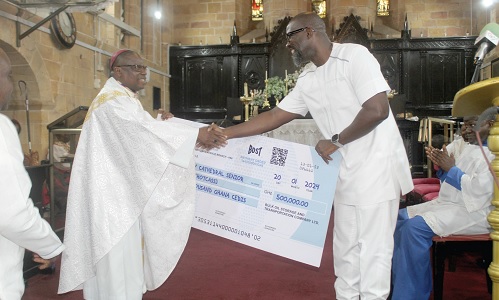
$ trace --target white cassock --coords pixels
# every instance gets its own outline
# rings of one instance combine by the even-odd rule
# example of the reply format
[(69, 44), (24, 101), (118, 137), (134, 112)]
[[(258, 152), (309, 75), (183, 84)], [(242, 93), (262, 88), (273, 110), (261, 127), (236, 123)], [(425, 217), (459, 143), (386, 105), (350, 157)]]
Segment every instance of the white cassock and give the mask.
[[(481, 151), (479, 146), (466, 143), (463, 139), (458, 138), (446, 147), (449, 154), (453, 154), (456, 162), (456, 166), (465, 173), (461, 178), (461, 191), (452, 186), (446, 182), (442, 182), (438, 198), (431, 201), (413, 206), (407, 207), (408, 216), (412, 218), (416, 215), (421, 215), (434, 233), (440, 236), (447, 236), (451, 234), (463, 234), (467, 235), (476, 234), (484, 234), (491, 231), (491, 227), (487, 220), (487, 216), (493, 208), (491, 204), (491, 200), (493, 196), (493, 178)], [(494, 156), (487, 147), (483, 147), (489, 161), (493, 160)]]
[(25, 249), (29, 249), (43, 258), (50, 259), (60, 254), (65, 247), (46, 221), (41, 218), (39, 211), (33, 204), (29, 196), (31, 188), (31, 181), (23, 163), (24, 157), (17, 132), (11, 120), (4, 115), (0, 113), (0, 237), (0, 299), (20, 299), (24, 292), (23, 263)]
[(199, 128), (155, 120), (144, 110), (135, 93), (124, 87), (114, 78), (110, 78), (90, 106), (83, 126), (73, 164), (69, 189), (64, 242), (67, 248), (62, 258), (59, 293), (81, 289), (84, 282), (95, 277), (95, 265), (116, 246), (135, 224), (140, 223), (144, 245), (144, 279), (148, 290), (156, 289), (166, 280), (176, 265), (185, 247), (190, 230), (195, 208), (195, 178), (193, 154)]

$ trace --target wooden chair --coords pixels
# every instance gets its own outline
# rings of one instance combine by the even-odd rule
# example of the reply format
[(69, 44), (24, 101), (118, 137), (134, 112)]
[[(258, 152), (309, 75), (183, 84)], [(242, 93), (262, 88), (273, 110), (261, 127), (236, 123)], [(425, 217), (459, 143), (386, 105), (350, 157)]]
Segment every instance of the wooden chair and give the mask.
[(481, 234), (477, 235), (452, 235), (445, 237), (434, 236), (432, 250), (433, 258), (433, 290), (434, 300), (439, 300), (443, 299), (443, 289), (445, 265), (445, 259), (450, 258), (449, 267), (450, 271), (455, 271), (455, 266), (452, 262), (452, 256), (456, 255), (460, 252), (472, 249), (480, 251), (482, 253), (485, 264), (485, 269), (487, 285), (490, 294), (492, 291), (492, 282), (487, 272), (488, 266), (492, 260), (492, 240), (489, 234)]
[[(449, 143), (453, 141), (454, 137), (456, 121), (445, 119), (431, 117), (427, 117), (420, 121), (420, 126), (419, 130), (418, 141), (425, 144), (425, 145), (432, 146), (432, 142), (434, 131), (433, 125), (436, 123), (443, 127), (443, 131), (444, 143)], [(433, 173), (432, 164), (431, 160), (427, 157), (427, 177), (431, 178)]]

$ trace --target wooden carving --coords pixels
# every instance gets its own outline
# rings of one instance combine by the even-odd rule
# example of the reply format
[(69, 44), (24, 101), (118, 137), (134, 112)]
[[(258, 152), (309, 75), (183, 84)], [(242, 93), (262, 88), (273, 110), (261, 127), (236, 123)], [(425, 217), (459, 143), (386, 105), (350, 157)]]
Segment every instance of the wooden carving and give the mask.
[(341, 43), (354, 43), (363, 45), (369, 49), (370, 47), (370, 43), (368, 37), (368, 29), (362, 28), (359, 22), (361, 18), (360, 16), (354, 16), (352, 13), (348, 16), (344, 17), (344, 22), (340, 24), (340, 28), (335, 32), (335, 37), (334, 41)]

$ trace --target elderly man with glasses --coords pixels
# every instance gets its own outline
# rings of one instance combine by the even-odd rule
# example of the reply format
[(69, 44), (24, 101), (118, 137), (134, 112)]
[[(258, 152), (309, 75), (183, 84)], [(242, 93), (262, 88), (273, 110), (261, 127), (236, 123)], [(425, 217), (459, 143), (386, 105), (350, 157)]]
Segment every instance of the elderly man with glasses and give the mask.
[(366, 48), (360, 45), (332, 43), (327, 36), (324, 21), (314, 13), (302, 13), (292, 18), (287, 27), (287, 46), (290, 50), (294, 63), (298, 66), (306, 64), (293, 90), (272, 110), (258, 115), (247, 122), (223, 129), (228, 139), (258, 134), (274, 129), (309, 112), (316, 122), (324, 137), (316, 146), (316, 150), (325, 162), (330, 162), (332, 152), (339, 151), (343, 158), (341, 164), (334, 202), (334, 225), (333, 248), (335, 273), (337, 277), (335, 283), (336, 299), (385, 299), (389, 296), (393, 237), (401, 193), (407, 193), (413, 189), (408, 160), (398, 128), (388, 103), (387, 94), (391, 89), (387, 84), (380, 70), (379, 64)]
[(62, 260), (59, 294), (83, 288), (84, 299), (141, 299), (144, 292), (158, 288), (168, 277), (179, 260), (187, 241), (194, 213), (195, 179), (193, 152), (195, 145), (209, 149), (225, 143), (225, 135), (211, 127), (195, 128), (180, 124), (158, 121), (142, 108), (137, 92), (145, 87), (147, 69), (142, 58), (135, 52), (128, 50), (120, 50), (111, 57), (110, 66), (112, 76), (91, 104), (83, 125), (73, 165), (69, 189), (64, 242), (68, 249)]

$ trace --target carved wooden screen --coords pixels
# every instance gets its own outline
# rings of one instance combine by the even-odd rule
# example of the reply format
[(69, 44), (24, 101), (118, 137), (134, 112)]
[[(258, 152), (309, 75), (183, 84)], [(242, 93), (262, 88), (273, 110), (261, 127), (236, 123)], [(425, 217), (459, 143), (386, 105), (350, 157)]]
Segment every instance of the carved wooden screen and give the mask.
[(369, 30), (362, 27), (359, 22), (362, 17), (351, 15), (344, 17), (344, 22), (340, 24), (340, 27), (335, 34), (335, 38), (334, 41), (341, 43), (353, 43), (360, 44), (364, 46), (369, 49), (370, 45), (369, 39), (367, 34)]

